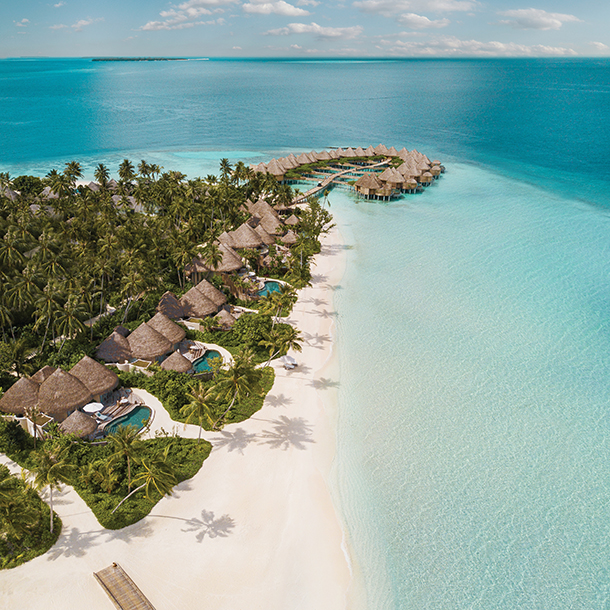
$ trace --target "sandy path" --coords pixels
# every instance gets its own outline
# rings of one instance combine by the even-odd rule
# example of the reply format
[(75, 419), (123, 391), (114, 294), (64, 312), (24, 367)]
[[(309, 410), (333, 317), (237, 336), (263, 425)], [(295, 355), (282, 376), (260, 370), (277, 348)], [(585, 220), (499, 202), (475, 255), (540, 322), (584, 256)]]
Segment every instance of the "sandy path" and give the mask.
[[(221, 433), (204, 433), (215, 447), (196, 477), (179, 485), (174, 495), (159, 502), (150, 515), (135, 525), (116, 532), (102, 528), (81, 499), (68, 487), (56, 499), (56, 509), (65, 526), (57, 544), (46, 554), (16, 569), (0, 572), (0, 607), (8, 609), (109, 610), (113, 606), (91, 574), (117, 560), (158, 610), (197, 609), (333, 610), (345, 608), (351, 572), (342, 549), (342, 531), (327, 485), (335, 449), (335, 406), (328, 390), (336, 384), (325, 377), (322, 368), (331, 355), (333, 326), (332, 289), (343, 276), (344, 256), (336, 231), (327, 236), (322, 253), (316, 259), (313, 286), (302, 291), (290, 319), (306, 337), (302, 354), (294, 354), (300, 366), (291, 372), (276, 365), (276, 380), (263, 408), (251, 420), (226, 427)], [(175, 425), (180, 435), (196, 437), (197, 427), (173, 423), (157, 402), (154, 426), (170, 431)]]

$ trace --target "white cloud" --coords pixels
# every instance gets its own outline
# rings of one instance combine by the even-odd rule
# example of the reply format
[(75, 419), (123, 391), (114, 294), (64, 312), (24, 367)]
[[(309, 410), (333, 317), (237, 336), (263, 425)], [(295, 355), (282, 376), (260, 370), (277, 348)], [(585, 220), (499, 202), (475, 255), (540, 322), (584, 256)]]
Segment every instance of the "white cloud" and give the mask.
[(400, 14), (409, 13), (416, 11), (421, 12), (451, 12), (470, 11), (476, 8), (479, 3), (475, 0), (360, 0), (353, 2), (353, 6), (365, 12), (370, 13), (379, 14), (386, 17), (395, 17)]
[(282, 0), (280, 0), (273, 2), (253, 2), (242, 4), (242, 10), (248, 13), (262, 14), (266, 15), (271, 14), (276, 14), (286, 16), (301, 16), (310, 15), (309, 11), (298, 8)]
[(610, 49), (610, 47), (607, 45), (603, 43), (599, 42), (591, 42), (590, 45), (594, 47), (596, 50), (601, 51), (605, 51), (609, 49)]
[(233, 48), (232, 46), (233, 50), (242, 50), (242, 47), (238, 46), (233, 46)]
[(225, 12), (223, 7), (231, 4), (235, 4), (237, 0), (188, 0), (171, 9), (159, 12), (164, 21), (150, 21), (137, 29), (152, 31), (182, 29), (194, 27), (198, 25), (202, 25), (225, 24), (224, 20), (220, 19), (213, 21), (195, 21), (202, 16)]
[(499, 12), (500, 15), (512, 18), (498, 22), (504, 25), (508, 25), (516, 29), (556, 30), (559, 30), (564, 23), (569, 22), (581, 22), (581, 20), (573, 15), (557, 13), (550, 13), (540, 9), (529, 8), (527, 9), (520, 9), (504, 11)]
[(66, 3), (62, 1), (59, 2), (53, 5), (54, 7), (55, 8), (59, 8), (65, 5)]
[(60, 24), (49, 26), (49, 29), (56, 30), (71, 28), (76, 32), (80, 32), (86, 27), (96, 22), (104, 21), (104, 18), (90, 18), (86, 19), (82, 19), (78, 21), (70, 26), (64, 24)]
[(95, 18), (97, 19), (87, 18), (89, 19), (84, 19), (80, 20), (71, 26), (74, 30), (74, 31), (78, 32), (82, 31), (84, 27), (88, 26), (96, 22), (105, 20), (103, 19), (105, 18)]
[(455, 37), (443, 37), (434, 40), (422, 41), (391, 41), (392, 46), (386, 50), (393, 55), (425, 57), (545, 57), (574, 56), (578, 54), (571, 48), (546, 46), (542, 45), (525, 45), (514, 43), (503, 43), (495, 41), (485, 42), (474, 40), (461, 40)]
[(320, 5), (320, 2), (316, 0), (298, 0), (297, 5), (300, 6), (309, 6), (316, 7)]
[(294, 50), (301, 50), (302, 48), (302, 46), (296, 44), (292, 44), (291, 46), (290, 44), (290, 48)]
[(29, 22), (29, 20), (25, 18), (18, 22), (13, 21), (14, 24), (15, 22), (16, 27), (27, 27), (27, 25)]
[(351, 39), (355, 38), (361, 34), (364, 29), (360, 26), (356, 26), (340, 28), (324, 27), (312, 22), (311, 24), (296, 23), (292, 23), (285, 27), (272, 30), (270, 30), (265, 34), (272, 35), (305, 34), (313, 34), (318, 38), (334, 38)]
[(398, 22), (402, 25), (415, 29), (443, 28), (450, 24), (450, 20), (445, 18), (436, 20), (431, 20), (426, 17), (412, 13), (409, 13), (398, 16)]

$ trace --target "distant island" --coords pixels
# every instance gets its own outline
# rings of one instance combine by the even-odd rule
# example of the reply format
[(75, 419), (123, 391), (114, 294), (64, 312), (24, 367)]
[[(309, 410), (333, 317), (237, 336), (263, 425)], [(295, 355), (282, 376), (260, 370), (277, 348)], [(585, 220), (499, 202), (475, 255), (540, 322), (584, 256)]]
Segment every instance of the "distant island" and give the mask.
[(106, 62), (129, 61), (129, 62), (142, 61), (187, 61), (187, 58), (177, 58), (155, 57), (117, 57), (115, 58), (93, 58), (92, 61), (97, 62), (101, 61)]

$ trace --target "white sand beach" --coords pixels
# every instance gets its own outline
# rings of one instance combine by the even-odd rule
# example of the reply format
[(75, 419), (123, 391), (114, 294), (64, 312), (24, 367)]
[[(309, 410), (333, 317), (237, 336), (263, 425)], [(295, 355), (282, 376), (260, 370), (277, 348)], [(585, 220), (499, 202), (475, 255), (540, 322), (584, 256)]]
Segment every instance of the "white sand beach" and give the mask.
[[(8, 609), (109, 610), (113, 606), (92, 573), (118, 561), (157, 609), (237, 610), (241, 608), (273, 610), (346, 609), (352, 573), (346, 557), (343, 531), (331, 498), (328, 481), (335, 453), (335, 430), (336, 404), (332, 393), (337, 381), (324, 368), (331, 357), (334, 331), (333, 290), (343, 275), (344, 255), (337, 230), (325, 238), (322, 253), (317, 256), (312, 286), (301, 291), (290, 320), (301, 330), (305, 339), (302, 354), (293, 354), (300, 366), (290, 372), (275, 363), (276, 381), (262, 409), (247, 421), (226, 427), (222, 432), (203, 434), (215, 447), (196, 477), (177, 486), (173, 495), (160, 501), (147, 518), (121, 531), (104, 530), (78, 495), (67, 486), (58, 496), (54, 505), (63, 522), (63, 530), (56, 544), (48, 553), (18, 568), (0, 572), (0, 608)], [(147, 394), (147, 401), (156, 411), (152, 429), (175, 427), (181, 435), (196, 437), (199, 429), (172, 422), (158, 401)]]

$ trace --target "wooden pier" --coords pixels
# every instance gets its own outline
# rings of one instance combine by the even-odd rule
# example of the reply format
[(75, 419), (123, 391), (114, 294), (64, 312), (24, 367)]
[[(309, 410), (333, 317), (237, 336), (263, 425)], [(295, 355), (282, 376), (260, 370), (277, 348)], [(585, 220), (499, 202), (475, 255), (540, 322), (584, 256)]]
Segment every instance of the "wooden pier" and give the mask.
[(332, 183), (341, 176), (355, 172), (364, 173), (368, 170), (382, 166), (387, 165), (390, 160), (385, 160), (365, 167), (359, 166), (352, 166), (345, 170), (336, 172), (327, 177), (316, 186), (301, 194), (294, 198), (292, 204), (301, 204), (306, 202), (308, 197), (315, 196), (322, 191), (323, 191)]
[(94, 574), (94, 576), (108, 595), (115, 606), (119, 610), (156, 610), (137, 586), (121, 567), (117, 563), (113, 563), (112, 565)]

